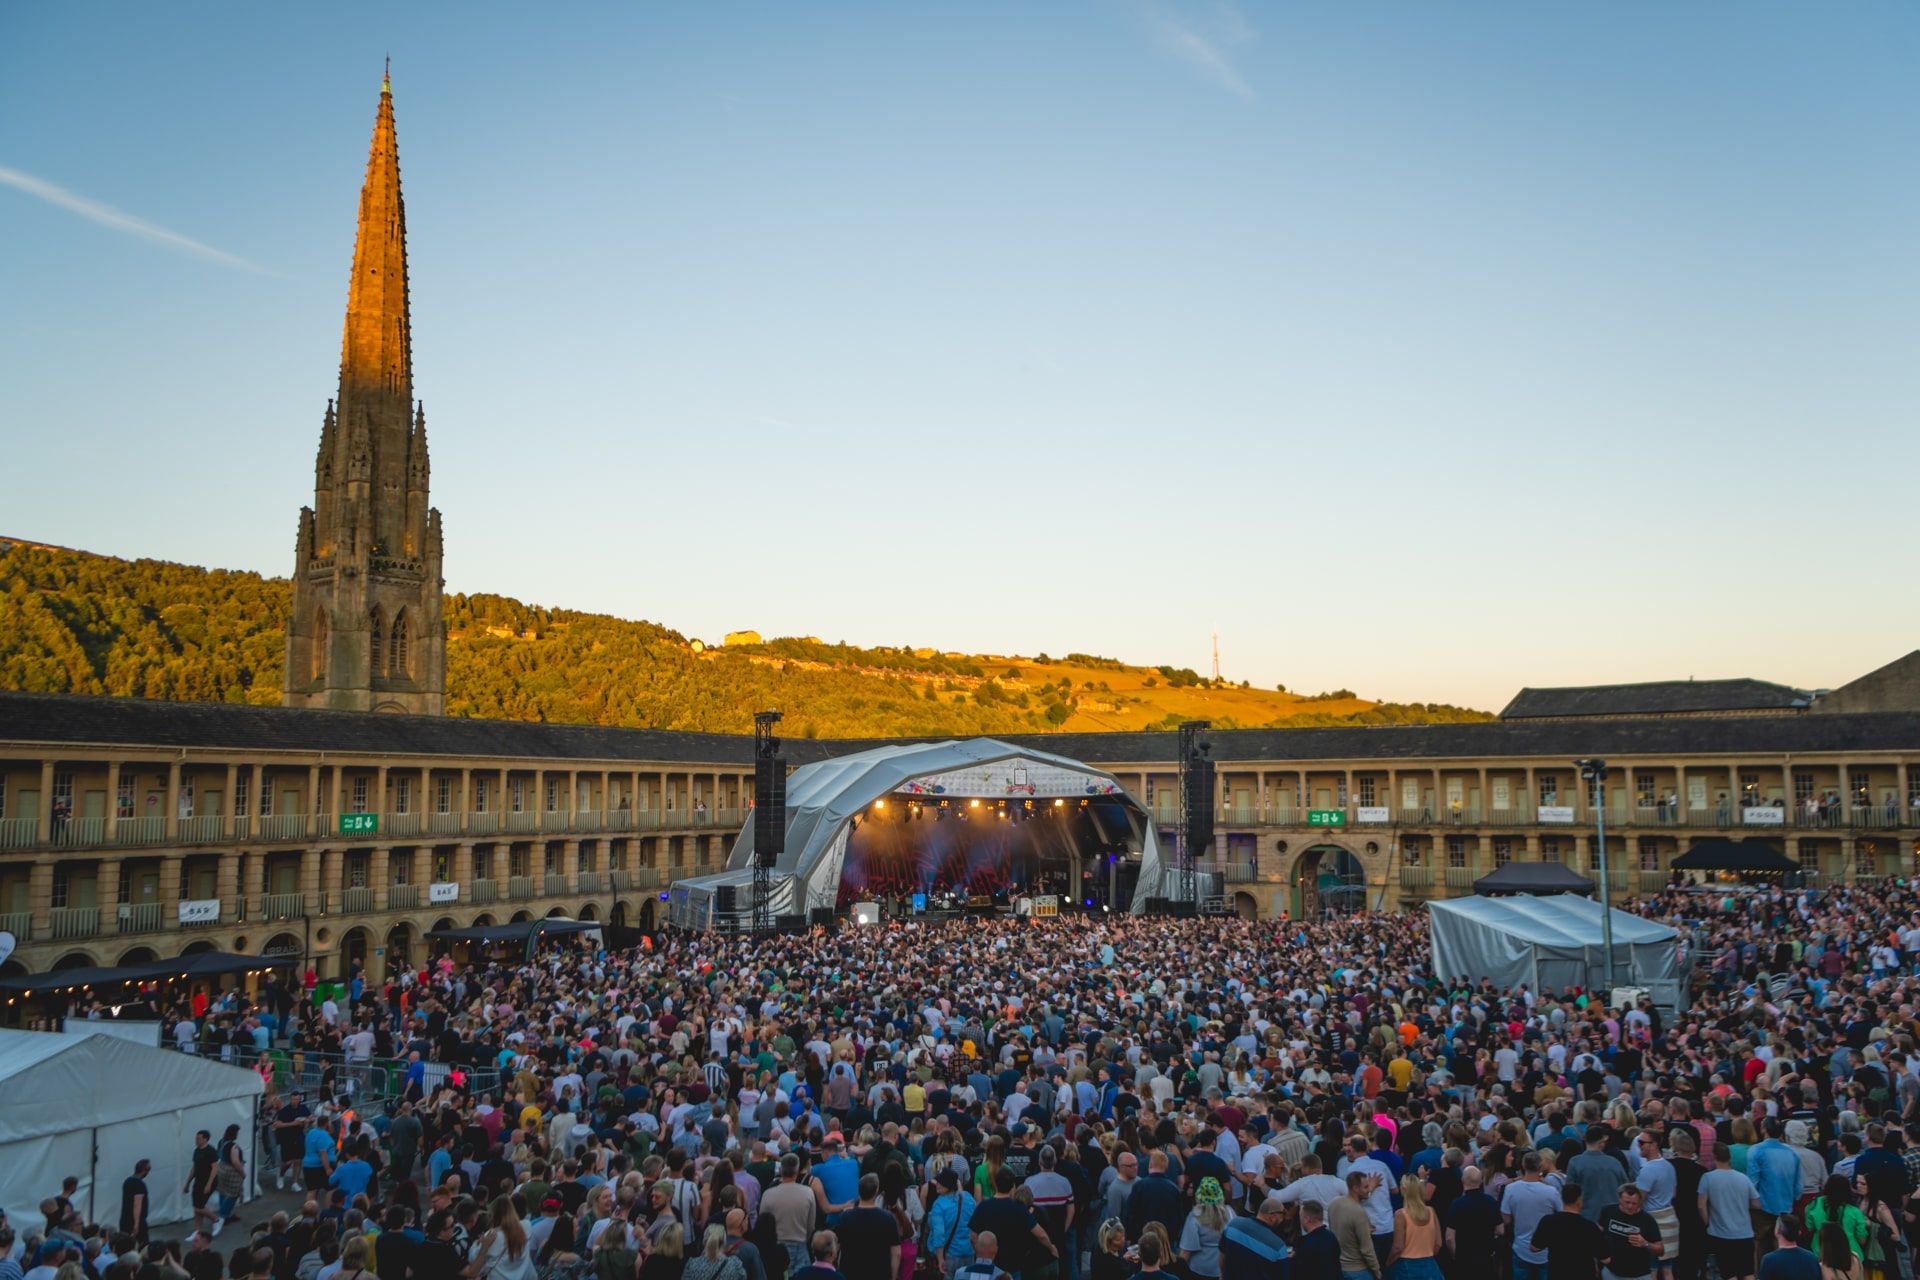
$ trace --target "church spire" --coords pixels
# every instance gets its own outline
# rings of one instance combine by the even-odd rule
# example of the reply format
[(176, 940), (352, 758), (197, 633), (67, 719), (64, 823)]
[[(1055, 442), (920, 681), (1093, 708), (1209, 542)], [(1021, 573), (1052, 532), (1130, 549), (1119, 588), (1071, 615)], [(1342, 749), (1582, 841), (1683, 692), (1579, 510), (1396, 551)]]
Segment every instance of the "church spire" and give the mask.
[(404, 209), (389, 75), (384, 77), (361, 197), (341, 360), (340, 395), (343, 417), (353, 406), (357, 393), (386, 393), (405, 404), (411, 401), (411, 359)]

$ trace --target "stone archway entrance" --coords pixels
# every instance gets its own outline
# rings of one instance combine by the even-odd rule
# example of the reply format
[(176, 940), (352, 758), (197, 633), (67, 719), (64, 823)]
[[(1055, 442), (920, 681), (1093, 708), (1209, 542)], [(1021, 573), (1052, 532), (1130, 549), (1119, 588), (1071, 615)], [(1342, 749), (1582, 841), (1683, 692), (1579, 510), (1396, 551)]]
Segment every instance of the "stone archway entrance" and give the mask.
[(1231, 904), (1234, 911), (1241, 920), (1251, 922), (1256, 921), (1259, 917), (1259, 910), (1257, 901), (1252, 894), (1245, 892), (1238, 892), (1233, 897)]
[(1350, 851), (1339, 845), (1321, 844), (1305, 849), (1295, 865), (1291, 888), (1293, 916), (1302, 919), (1317, 919), (1325, 915), (1340, 915), (1362, 910), (1365, 906), (1365, 874), (1359, 859)]

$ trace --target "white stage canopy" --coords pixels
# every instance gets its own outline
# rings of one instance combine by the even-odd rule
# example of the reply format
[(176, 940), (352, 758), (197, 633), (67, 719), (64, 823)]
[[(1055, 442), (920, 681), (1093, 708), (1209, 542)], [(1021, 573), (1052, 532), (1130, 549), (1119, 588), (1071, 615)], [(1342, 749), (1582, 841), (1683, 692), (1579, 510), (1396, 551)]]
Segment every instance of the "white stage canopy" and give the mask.
[[(1142, 858), (1132, 908), (1139, 914), (1148, 898), (1166, 896), (1166, 875), (1156, 831), (1144, 805), (1112, 775), (1075, 760), (989, 738), (884, 747), (807, 765), (793, 772), (788, 779), (786, 846), (770, 876), (773, 915), (803, 915), (814, 909), (835, 907), (852, 820), (873, 802), (895, 794), (1006, 799), (1081, 798), (1118, 800), (1126, 816), (1128, 845)], [(670, 889), (669, 920), (688, 928), (715, 925), (714, 900), (723, 884), (733, 886), (739, 914), (751, 915), (754, 824), (750, 813), (736, 839), (725, 872), (678, 881)]]

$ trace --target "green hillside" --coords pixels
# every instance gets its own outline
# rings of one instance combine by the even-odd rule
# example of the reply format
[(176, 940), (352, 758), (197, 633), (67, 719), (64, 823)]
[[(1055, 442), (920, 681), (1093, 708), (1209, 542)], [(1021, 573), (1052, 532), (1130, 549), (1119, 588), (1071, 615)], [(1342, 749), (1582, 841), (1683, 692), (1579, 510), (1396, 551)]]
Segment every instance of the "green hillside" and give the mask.
[[(1161, 727), (1200, 717), (1221, 727), (1479, 720), (1487, 714), (1438, 704), (1374, 704), (1343, 690), (1307, 696), (1206, 680), (1188, 669), (1135, 667), (1088, 655), (1008, 657), (958, 655), (922, 648), (861, 648), (809, 639), (780, 639), (714, 648), (653, 623), (531, 605), (500, 596), (448, 594), (444, 608), (449, 631), (447, 708), (455, 715), (744, 733), (755, 710), (775, 706), (788, 712), (782, 730), (794, 736), (952, 735)], [(289, 583), (249, 573), (113, 557), (0, 539), (0, 687), (16, 690), (276, 704), (279, 700)]]

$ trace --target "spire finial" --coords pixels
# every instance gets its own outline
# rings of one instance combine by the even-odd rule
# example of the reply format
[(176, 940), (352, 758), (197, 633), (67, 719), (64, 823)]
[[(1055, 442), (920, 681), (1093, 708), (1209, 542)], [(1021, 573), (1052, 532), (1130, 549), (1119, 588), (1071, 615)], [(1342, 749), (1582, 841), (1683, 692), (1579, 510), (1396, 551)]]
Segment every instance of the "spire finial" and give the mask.
[(390, 77), (391, 61), (390, 55), (386, 55), (385, 66), (383, 72), (382, 95), (390, 95), (391, 91)]

